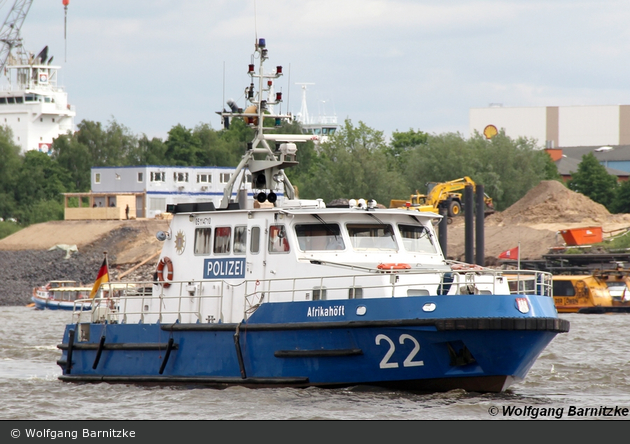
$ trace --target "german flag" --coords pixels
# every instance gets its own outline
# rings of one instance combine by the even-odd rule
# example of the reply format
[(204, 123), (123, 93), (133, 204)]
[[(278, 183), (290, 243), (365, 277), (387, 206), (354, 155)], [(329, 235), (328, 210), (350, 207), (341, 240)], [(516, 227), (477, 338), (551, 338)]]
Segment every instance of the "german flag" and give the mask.
[(94, 298), (101, 284), (105, 283), (109, 281), (109, 276), (108, 272), (107, 259), (105, 258), (100, 268), (95, 282), (92, 290), (90, 294), (90, 298)]

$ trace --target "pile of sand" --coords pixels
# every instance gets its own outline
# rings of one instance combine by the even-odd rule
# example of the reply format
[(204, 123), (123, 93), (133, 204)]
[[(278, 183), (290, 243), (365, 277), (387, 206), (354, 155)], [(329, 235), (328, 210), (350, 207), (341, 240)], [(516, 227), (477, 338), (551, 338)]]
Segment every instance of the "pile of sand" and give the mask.
[(604, 206), (593, 201), (585, 195), (572, 191), (558, 181), (542, 181), (522, 198), (504, 211), (491, 216), (494, 222), (506, 224), (529, 224), (552, 223), (579, 223), (586, 220), (604, 222), (608, 221), (612, 215)]
[[(524, 197), (502, 212), (498, 212), (487, 217), (484, 222), (484, 255), (487, 265), (495, 264), (500, 253), (520, 245), (522, 259), (540, 259), (552, 249), (564, 246), (564, 240), (560, 234), (561, 230), (583, 227), (601, 227), (605, 238), (621, 233), (630, 228), (630, 214), (612, 214), (602, 205), (593, 201), (585, 195), (570, 190), (558, 181), (541, 181), (538, 185), (528, 192)], [(463, 218), (455, 218), (456, 220), (448, 229), (448, 257), (463, 260), (465, 256), (465, 226)]]

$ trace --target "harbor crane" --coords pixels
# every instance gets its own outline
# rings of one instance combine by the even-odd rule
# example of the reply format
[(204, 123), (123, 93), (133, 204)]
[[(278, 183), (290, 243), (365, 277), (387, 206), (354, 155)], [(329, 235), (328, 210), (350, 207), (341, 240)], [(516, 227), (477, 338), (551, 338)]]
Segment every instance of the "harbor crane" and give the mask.
[[(2, 46), (0, 49), (0, 73), (3, 72), (13, 49), (16, 48), (19, 53), (25, 55), (20, 34), (20, 30), (28, 12), (34, 0), (15, 0), (0, 30), (0, 42)], [(6, 1), (6, 0), (0, 0), (0, 10)]]

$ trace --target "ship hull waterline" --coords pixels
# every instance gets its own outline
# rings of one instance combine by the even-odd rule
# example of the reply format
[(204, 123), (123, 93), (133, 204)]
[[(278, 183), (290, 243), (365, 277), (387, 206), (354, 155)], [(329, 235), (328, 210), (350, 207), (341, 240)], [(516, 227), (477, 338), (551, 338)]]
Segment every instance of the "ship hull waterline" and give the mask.
[(568, 322), (553, 316), (545, 317), (524, 317), (391, 319), (337, 321), (186, 324), (68, 324), (61, 344), (62, 356), (58, 363), (64, 372), (59, 379), (69, 382), (89, 382), (202, 385), (223, 388), (235, 385), (249, 387), (341, 387), (369, 385), (405, 390), (435, 392), (456, 389), (480, 392), (500, 392), (524, 378), (539, 355), (558, 333), (568, 331)]

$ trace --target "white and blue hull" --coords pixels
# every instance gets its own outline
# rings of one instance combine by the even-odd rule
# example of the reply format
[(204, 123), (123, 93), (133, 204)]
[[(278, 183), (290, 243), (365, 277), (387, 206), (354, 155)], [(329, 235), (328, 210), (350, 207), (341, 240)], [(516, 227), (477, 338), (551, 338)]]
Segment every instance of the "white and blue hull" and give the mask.
[[(236, 324), (221, 323), (119, 324), (85, 324), (88, 331), (77, 331), (81, 326), (68, 324), (61, 346), (62, 356), (58, 363), (63, 371), (62, 380), (71, 381), (146, 383), (194, 383), (223, 387), (233, 385), (250, 386), (336, 387), (363, 384), (415, 390), (446, 390), (461, 388), (472, 391), (500, 392), (512, 383), (523, 379), (541, 352), (558, 333), (568, 331), (568, 322), (557, 318), (552, 298), (545, 296), (529, 296), (530, 314), (517, 312), (515, 297), (467, 295), (424, 298), (383, 299), (263, 304), (247, 322)], [(438, 308), (429, 315), (420, 308), (427, 303), (435, 303)], [(324, 314), (331, 316), (308, 316), (308, 312)]]
[[(73, 301), (63, 301), (47, 298), (32, 296), (32, 300), (35, 304), (35, 309), (63, 310), (70, 311), (75, 309), (75, 302)], [(83, 310), (91, 310), (91, 304), (88, 300), (88, 302), (81, 302), (76, 304), (78, 306), (82, 307)]]

